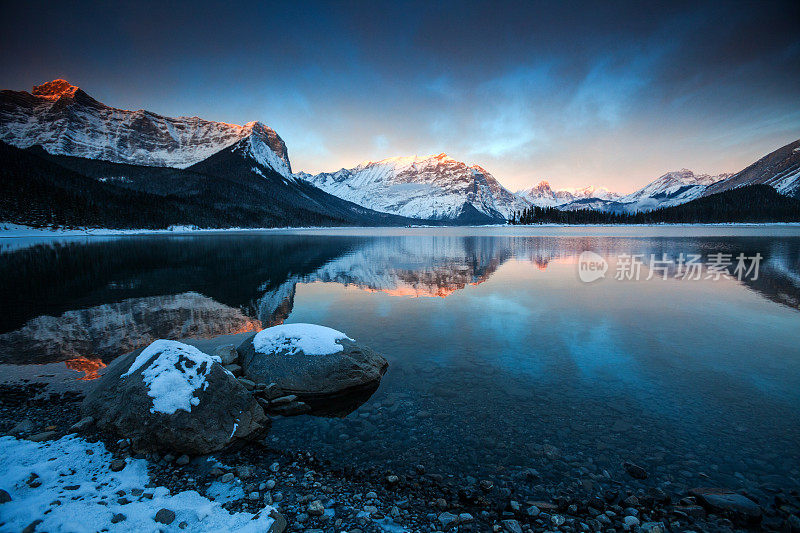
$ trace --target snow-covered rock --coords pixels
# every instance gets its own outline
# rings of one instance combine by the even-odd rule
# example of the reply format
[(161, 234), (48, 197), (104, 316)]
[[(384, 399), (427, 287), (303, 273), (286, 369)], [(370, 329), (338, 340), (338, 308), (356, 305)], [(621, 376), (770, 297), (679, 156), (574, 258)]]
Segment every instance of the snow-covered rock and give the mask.
[(218, 358), (206, 354), (191, 346), (176, 341), (158, 340), (139, 353), (135, 352), (115, 360), (93, 390), (87, 395), (82, 407), (86, 416), (93, 416), (102, 429), (130, 439), (140, 448), (164, 450), (193, 454), (204, 454), (219, 450), (235, 439), (248, 437), (268, 427), (269, 421), (257, 401), (237, 379), (221, 365)]
[(478, 165), (469, 166), (442, 153), (425, 157), (396, 157), (374, 162), (363, 163), (352, 169), (342, 169), (336, 172), (313, 175), (302, 173), (296, 175), (329, 193), (373, 210), (415, 218), (448, 220), (465, 219), (476, 216), (498, 220), (509, 218), (515, 212), (528, 206), (527, 202), (508, 191), (487, 171)]
[(372, 350), (355, 342), (344, 334), (330, 328), (309, 324), (292, 324), (270, 327), (243, 342), (238, 349), (244, 375), (253, 381), (266, 383), (274, 382), (280, 394), (295, 395), (302, 401), (310, 401), (350, 394), (364, 388), (376, 388), (389, 363), (381, 356)]
[[(272, 524), (271, 507), (266, 507), (258, 513), (230, 513), (221, 506), (224, 501), (213, 501), (193, 490), (172, 494), (167, 487), (152, 487), (147, 489), (153, 498), (131, 497), (129, 503), (120, 502), (119, 491), (130, 494), (151, 486), (146, 461), (142, 459), (127, 459), (124, 468), (116, 472), (109, 469), (113, 458), (101, 442), (91, 443), (75, 436), (67, 436), (58, 440), (38, 443), (5, 436), (0, 438), (0, 487), (9, 492), (12, 500), (2, 504), (0, 526), (3, 531), (22, 531), (34, 521), (41, 520), (35, 530), (52, 532), (139, 531), (179, 530), (178, 525), (185, 522), (187, 531), (208, 532), (226, 531), (257, 532), (268, 531)], [(155, 522), (155, 516), (160, 509), (168, 509), (176, 515), (171, 527)], [(41, 485), (34, 488), (25, 482), (34, 473)], [(114, 515), (123, 515), (125, 519), (112, 522)]]
[(283, 325), (265, 329), (255, 335), (253, 339), (253, 345), (256, 352), (261, 353), (283, 353), (287, 355), (294, 355), (300, 353), (311, 356), (335, 354), (343, 351), (343, 346), (338, 342), (344, 340), (351, 340), (345, 334), (331, 328), (317, 325), (300, 323)]
[(223, 149), (245, 139), (255, 159), (286, 177), (291, 175), (291, 168), (285, 144), (275, 131), (259, 122), (251, 122), (243, 126), (206, 120), (196, 117), (166, 117), (144, 110), (131, 111), (113, 108), (99, 102), (80, 89), (63, 80), (56, 80), (34, 87), (32, 92), (0, 90), (0, 140), (22, 149), (39, 144), (49, 153), (140, 165), (185, 168), (204, 160)]

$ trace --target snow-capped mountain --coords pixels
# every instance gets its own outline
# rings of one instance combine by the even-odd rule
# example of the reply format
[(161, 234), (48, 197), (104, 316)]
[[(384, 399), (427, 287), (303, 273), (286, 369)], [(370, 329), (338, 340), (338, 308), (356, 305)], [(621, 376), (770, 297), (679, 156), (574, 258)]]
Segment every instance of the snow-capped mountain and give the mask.
[(628, 212), (645, 211), (682, 204), (702, 196), (709, 186), (731, 176), (730, 174), (711, 175), (705, 174), (696, 174), (686, 168), (679, 171), (668, 172), (642, 188), (616, 200), (624, 206), (624, 210)]
[(541, 207), (558, 207), (577, 200), (599, 199), (605, 201), (613, 201), (619, 198), (619, 194), (611, 192), (604, 188), (590, 186), (577, 189), (569, 189), (553, 190), (547, 181), (542, 181), (536, 186), (518, 191), (514, 194), (532, 204)]
[(254, 158), (284, 176), (291, 175), (291, 168), (285, 144), (275, 131), (258, 122), (251, 122), (243, 126), (206, 120), (196, 117), (166, 117), (144, 110), (130, 111), (110, 107), (97, 101), (79, 88), (59, 79), (34, 87), (31, 93), (24, 91), (0, 91), (0, 140), (22, 149), (40, 144), (48, 153), (147, 166), (186, 168), (244, 139), (248, 140)]
[(556, 207), (574, 200), (574, 196), (569, 192), (565, 190), (553, 190), (548, 181), (541, 181), (535, 186), (518, 191), (514, 194), (532, 204), (541, 207)]
[(695, 173), (687, 169), (665, 173), (641, 189), (627, 195), (621, 195), (602, 188), (590, 187), (553, 191), (547, 182), (541, 182), (537, 186), (515, 193), (532, 204), (542, 207), (556, 207), (563, 210), (571, 210), (586, 209), (633, 213), (639, 211), (648, 211), (662, 207), (677, 205), (690, 201), (703, 195), (711, 185), (726, 179), (730, 174), (711, 175)]
[[(140, 208), (155, 214), (161, 224), (195, 224), (207, 227), (253, 227), (299, 225), (408, 225), (411, 220), (368, 209), (327, 193), (292, 174), (286, 146), (276, 132), (258, 121), (241, 126), (190, 117), (169, 118), (147, 111), (127, 111), (107, 106), (62, 79), (34, 87), (33, 91), (0, 91), (0, 163), (8, 196), (14, 196), (14, 211), (0, 214), (13, 222), (40, 224), (45, 212), (65, 223), (92, 226), (99, 224), (152, 224), (151, 219), (137, 214)], [(109, 206), (100, 213), (62, 201), (77, 194), (87, 205)]]
[(342, 169), (336, 172), (313, 175), (302, 173), (297, 175), (331, 194), (377, 211), (422, 219), (459, 220), (463, 222), (501, 220), (511, 217), (514, 212), (527, 207), (527, 202), (508, 191), (486, 170), (477, 165), (469, 166), (442, 153), (425, 157), (395, 157), (376, 162), (368, 162), (351, 169)]
[(705, 194), (712, 194), (748, 185), (759, 184), (770, 185), (780, 193), (789, 196), (800, 198), (800, 139), (784, 146), (765, 156), (746, 168), (724, 180), (713, 184), (706, 189)]

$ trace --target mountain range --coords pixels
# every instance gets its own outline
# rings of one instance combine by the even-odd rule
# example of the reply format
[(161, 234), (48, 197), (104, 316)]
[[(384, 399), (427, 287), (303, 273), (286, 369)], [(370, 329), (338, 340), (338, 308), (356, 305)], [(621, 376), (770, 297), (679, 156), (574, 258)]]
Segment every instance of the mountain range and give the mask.
[(471, 223), (506, 221), (515, 212), (528, 206), (526, 202), (505, 189), (489, 172), (477, 165), (470, 166), (441, 153), (425, 157), (397, 157), (374, 162), (363, 163), (352, 169), (342, 169), (333, 173), (323, 173), (315, 175), (301, 174), (302, 178), (329, 193), (375, 210), (421, 219), (448, 220)]
[(191, 117), (167, 117), (143, 110), (132, 111), (112, 108), (64, 80), (55, 80), (26, 91), (0, 91), (0, 171), (3, 175), (0, 220), (37, 225), (64, 225), (126, 227), (161, 227), (174, 224), (213, 227), (250, 227), (324, 225), (502, 224), (529, 206), (554, 207), (560, 210), (590, 209), (616, 213), (634, 213), (683, 204), (705, 196), (753, 184), (767, 184), (783, 195), (800, 197), (800, 140), (784, 146), (734, 175), (698, 175), (687, 169), (667, 173), (627, 196), (596, 187), (554, 191), (546, 181), (513, 194), (483, 167), (458, 161), (443, 153), (424, 157), (396, 157), (313, 175), (303, 172), (293, 173), (286, 145), (277, 132), (256, 120), (241, 126)]

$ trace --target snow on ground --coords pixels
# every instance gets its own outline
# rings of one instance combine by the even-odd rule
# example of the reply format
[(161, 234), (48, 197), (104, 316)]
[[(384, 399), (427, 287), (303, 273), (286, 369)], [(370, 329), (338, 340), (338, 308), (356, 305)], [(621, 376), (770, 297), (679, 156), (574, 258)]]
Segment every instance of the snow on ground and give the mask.
[[(55, 441), (37, 443), (6, 436), (0, 438), (0, 487), (9, 492), (13, 500), (0, 505), (0, 531), (21, 531), (35, 520), (42, 520), (36, 531), (81, 533), (104, 530), (116, 532), (184, 531), (179, 524), (186, 522), (185, 531), (213, 531), (265, 532), (273, 522), (269, 515), (272, 507), (267, 507), (258, 514), (241, 513), (231, 514), (221, 507), (221, 502), (210, 500), (194, 491), (171, 494), (165, 487), (147, 488), (149, 481), (145, 460), (127, 459), (126, 467), (118, 473), (108, 469), (113, 458), (101, 443), (90, 443), (76, 436), (67, 436)], [(154, 522), (155, 514), (162, 508), (175, 512), (175, 519), (170, 525)], [(35, 473), (42, 485), (34, 489), (26, 481)], [(153, 494), (152, 499), (136, 496), (137, 489)], [(124, 514), (125, 519), (115, 524), (110, 521), (115, 514)], [(126, 504), (120, 503), (122, 497), (132, 501)], [(117, 491), (125, 491), (124, 497)]]
[(299, 324), (288, 324), (271, 327), (263, 330), (256, 335), (253, 340), (255, 351), (261, 353), (271, 353), (279, 351), (285, 351), (289, 354), (294, 354), (300, 351), (307, 355), (324, 355), (337, 353), (343, 350), (343, 346), (335, 341), (342, 340), (352, 340), (343, 333), (327, 327), (311, 324), (297, 323)]
[(152, 343), (139, 354), (127, 372), (121, 375), (122, 379), (130, 375), (147, 363), (154, 355), (159, 354), (142, 372), (144, 382), (149, 385), (148, 395), (153, 398), (153, 406), (149, 411), (171, 414), (180, 409), (190, 412), (193, 405), (199, 405), (199, 399), (193, 394), (199, 389), (205, 389), (208, 385), (206, 378), (214, 362), (219, 360), (202, 352), (195, 347), (175, 341), (161, 339)]

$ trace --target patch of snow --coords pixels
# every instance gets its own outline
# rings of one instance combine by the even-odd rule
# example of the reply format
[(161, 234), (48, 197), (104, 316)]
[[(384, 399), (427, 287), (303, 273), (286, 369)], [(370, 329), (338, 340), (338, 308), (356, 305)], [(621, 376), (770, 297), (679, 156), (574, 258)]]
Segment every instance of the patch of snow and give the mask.
[[(0, 516), (0, 531), (21, 531), (35, 520), (43, 520), (36, 527), (37, 531), (82, 533), (100, 531), (122, 532), (153, 531), (181, 531), (179, 524), (187, 522), (186, 531), (214, 532), (219, 531), (261, 532), (268, 530), (274, 520), (268, 516), (273, 507), (266, 507), (259, 513), (230, 513), (221, 507), (224, 500), (211, 501), (194, 490), (171, 494), (166, 487), (146, 488), (150, 482), (145, 459), (128, 459), (126, 467), (119, 472), (112, 472), (109, 467), (113, 458), (102, 443), (90, 443), (72, 434), (55, 441), (37, 443), (8, 436), (0, 437), (0, 486), (10, 493), (12, 500), (3, 504)], [(165, 525), (153, 521), (157, 511), (163, 508), (173, 511), (176, 516), (171, 525)], [(132, 489), (144, 489), (154, 495), (152, 499), (138, 498), (132, 494)], [(26, 482), (33, 472), (37, 474), (42, 486), (33, 489)], [(128, 499), (133, 501), (125, 505), (119, 503), (118, 491), (125, 491)], [(125, 515), (125, 520), (112, 525), (111, 518), (117, 513)], [(234, 490), (228, 489), (227, 497), (235, 497)]]
[(333, 329), (319, 325), (299, 323), (300, 324), (286, 324), (267, 328), (258, 333), (253, 340), (255, 351), (261, 353), (273, 353), (279, 351), (288, 351), (288, 354), (294, 354), (300, 351), (307, 355), (324, 355), (336, 353), (343, 351), (343, 346), (335, 341), (352, 340), (343, 333)]
[(192, 408), (200, 403), (194, 392), (200, 389), (205, 389), (208, 385), (206, 378), (214, 362), (220, 359), (204, 353), (192, 346), (175, 341), (161, 339), (154, 342), (142, 351), (122, 378), (127, 377), (144, 365), (155, 355), (159, 354), (143, 371), (143, 381), (149, 385), (148, 395), (153, 398), (152, 413), (158, 412), (171, 414), (180, 409), (190, 412)]
[(221, 504), (233, 501), (241, 500), (245, 498), (245, 493), (240, 483), (223, 483), (219, 481), (214, 481), (206, 490), (206, 495), (217, 503)]

